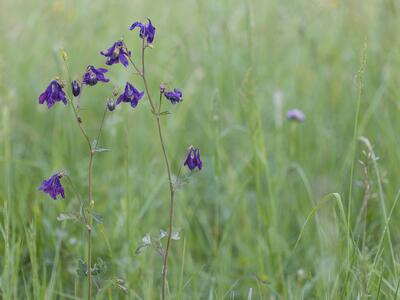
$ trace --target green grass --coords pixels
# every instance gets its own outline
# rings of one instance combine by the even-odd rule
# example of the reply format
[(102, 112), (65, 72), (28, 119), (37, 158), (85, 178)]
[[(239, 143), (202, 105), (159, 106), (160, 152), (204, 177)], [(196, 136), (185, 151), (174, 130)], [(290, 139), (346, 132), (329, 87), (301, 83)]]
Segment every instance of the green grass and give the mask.
[[(306, 1), (213, 1), (209, 0), (185, 1), (25, 1), (0, 0), (0, 299), (79, 299), (86, 294), (86, 281), (75, 276), (79, 258), (85, 259), (86, 233), (78, 223), (57, 222), (59, 213), (76, 209), (80, 205), (66, 182), (66, 199), (55, 202), (37, 190), (42, 180), (55, 171), (66, 168), (82, 195), (87, 191), (87, 149), (69, 108), (59, 104), (50, 110), (37, 104), (38, 96), (54, 76), (66, 77), (59, 55), (62, 46), (68, 54), (71, 73), (76, 79), (88, 64), (103, 67), (105, 59), (98, 54), (122, 35), (135, 56), (140, 52), (137, 32), (127, 31), (132, 22), (149, 16), (157, 28), (156, 44), (146, 57), (150, 88), (156, 93), (161, 80), (184, 91), (184, 103), (169, 108), (173, 114), (162, 119), (167, 147), (175, 175), (189, 144), (201, 147), (204, 167), (185, 187), (177, 192), (174, 225), (181, 233), (181, 240), (172, 243), (168, 281), (171, 299), (358, 299), (398, 299), (400, 228), (399, 200), (400, 58), (400, 5), (396, 0)], [(106, 119), (101, 145), (113, 150), (96, 156), (94, 167), (94, 196), (97, 211), (105, 220), (94, 232), (94, 261), (100, 256), (107, 264), (107, 277), (124, 279), (129, 287), (128, 297), (114, 289), (104, 288), (98, 299), (159, 299), (161, 282), (161, 258), (149, 249), (137, 256), (135, 251), (145, 233), (156, 234), (168, 225), (169, 196), (165, 169), (154, 120), (146, 99), (134, 110), (122, 105)], [(82, 102), (84, 124), (92, 138), (96, 132), (95, 120), (101, 120), (104, 100), (110, 93), (110, 85), (85, 90)], [(113, 84), (120, 88), (129, 80), (142, 89), (140, 81), (118, 64), (109, 71)], [(285, 120), (285, 111), (296, 106), (308, 116), (306, 122), (294, 125)], [(283, 95), (282, 110), (273, 100), (279, 90)]]

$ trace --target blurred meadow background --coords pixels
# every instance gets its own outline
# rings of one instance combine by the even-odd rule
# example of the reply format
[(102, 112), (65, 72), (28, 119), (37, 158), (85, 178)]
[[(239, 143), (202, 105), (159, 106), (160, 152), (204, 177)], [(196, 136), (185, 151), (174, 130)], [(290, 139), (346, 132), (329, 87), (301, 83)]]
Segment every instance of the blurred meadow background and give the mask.
[[(44, 1), (0, 0), (0, 299), (81, 299), (85, 293), (85, 280), (77, 278), (76, 270), (85, 250), (85, 232), (78, 223), (57, 221), (58, 214), (79, 207), (71, 187), (66, 183), (66, 199), (55, 201), (37, 190), (43, 180), (59, 169), (66, 169), (82, 194), (87, 192), (87, 149), (69, 108), (59, 103), (50, 110), (38, 104), (38, 96), (55, 76), (67, 79), (58, 49), (65, 48), (72, 77), (80, 78), (87, 65), (104, 66), (105, 58), (98, 54), (122, 36), (136, 59), (139, 53), (138, 33), (127, 30), (133, 22), (150, 16), (157, 30), (153, 48), (147, 52), (147, 71), (151, 91), (156, 95), (160, 81), (182, 88), (184, 103), (168, 107), (172, 114), (162, 119), (167, 147), (175, 175), (190, 143), (201, 148), (204, 168), (177, 192), (174, 228), (180, 231), (181, 239), (172, 243), (168, 282), (170, 299), (395, 299), (398, 295), (400, 275), (400, 207), (396, 206), (400, 184), (399, 118), (400, 102), (400, 3), (394, 0), (230, 1), (195, 0), (181, 1), (78, 1), (72, 0)], [(161, 279), (161, 258), (149, 248), (138, 256), (134, 253), (146, 233), (157, 235), (160, 229), (167, 230), (169, 201), (166, 175), (155, 124), (148, 101), (143, 99), (135, 110), (123, 104), (107, 116), (100, 146), (112, 149), (96, 156), (94, 166), (94, 195), (97, 213), (103, 216), (103, 222), (94, 231), (94, 259), (101, 257), (107, 264), (106, 278), (123, 278), (129, 289), (128, 296), (116, 289), (103, 288), (97, 299), (159, 299)], [(92, 120), (100, 121), (106, 98), (111, 93), (112, 84), (85, 89), (81, 104), (89, 135), (97, 133)], [(140, 80), (128, 69), (116, 64), (108, 73), (113, 85), (122, 89), (127, 79), (143, 90)], [(306, 113), (306, 121), (301, 124), (286, 120), (286, 111), (297, 107)]]

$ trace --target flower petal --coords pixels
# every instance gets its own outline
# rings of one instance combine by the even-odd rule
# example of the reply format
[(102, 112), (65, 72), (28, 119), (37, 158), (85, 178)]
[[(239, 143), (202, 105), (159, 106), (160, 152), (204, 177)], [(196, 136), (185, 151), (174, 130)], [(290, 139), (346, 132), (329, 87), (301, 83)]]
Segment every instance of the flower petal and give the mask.
[(43, 104), (46, 99), (48, 98), (48, 94), (47, 89), (46, 91), (42, 93), (39, 97), (39, 104)]
[(119, 59), (121, 63), (122, 64), (126, 67), (128, 67), (129, 64), (127, 59), (124, 54), (120, 54)]
[(144, 25), (140, 22), (137, 21), (135, 22), (130, 26), (129, 30), (132, 30), (136, 28), (137, 27), (141, 28), (142, 31), (144, 29)]

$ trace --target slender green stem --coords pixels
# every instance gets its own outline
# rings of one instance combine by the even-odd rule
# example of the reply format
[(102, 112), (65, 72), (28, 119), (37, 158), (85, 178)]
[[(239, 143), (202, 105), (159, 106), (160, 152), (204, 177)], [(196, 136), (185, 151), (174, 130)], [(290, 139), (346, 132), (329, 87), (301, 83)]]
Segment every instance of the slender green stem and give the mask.
[[(82, 125), (81, 119), (72, 101), (70, 99), (70, 103), (74, 113), (77, 122), (82, 134), (87, 142), (89, 150), (89, 156), (88, 177), (89, 191), (88, 204), (88, 208), (92, 208), (94, 203), (92, 197), (92, 180), (93, 162), (94, 152), (90, 143), (90, 139)], [(92, 249), (92, 217), (90, 213), (89, 214), (86, 221), (86, 226), (88, 234), (88, 265), (87, 269), (88, 283), (88, 299), (91, 300), (92, 298), (92, 276), (91, 271)]]
[[(92, 180), (93, 160), (94, 152), (91, 144), (90, 139), (82, 125), (82, 121), (71, 99), (70, 103), (74, 113), (77, 122), (82, 134), (87, 142), (89, 150), (89, 162), (88, 171), (89, 191), (88, 204), (88, 208), (92, 208), (93, 204), (92, 193)], [(92, 276), (91, 271), (92, 249), (92, 217), (90, 213), (87, 218), (86, 225), (87, 230), (88, 234), (88, 265), (87, 269), (88, 283), (88, 299), (91, 300), (92, 298)]]
[[(170, 163), (167, 154), (164, 139), (162, 132), (160, 119), (161, 101), (161, 93), (160, 96), (160, 104), (157, 111), (149, 91), (148, 84), (145, 75), (145, 48), (147, 47), (145, 44), (144, 39), (142, 39), (142, 70), (138, 72), (142, 78), (147, 96), (148, 97), (152, 112), (156, 118), (157, 127), (162, 150), (163, 155), (167, 171), (170, 193), (170, 200), (169, 219), (168, 234), (166, 247), (165, 252), (163, 256), (162, 281), (162, 289), (161, 293), (162, 297), (162, 300), (166, 300), (166, 291), (167, 271), (167, 267), (168, 257), (171, 241), (173, 220), (174, 206), (174, 199), (175, 191), (172, 179)], [(137, 69), (134, 63), (133, 66)]]
[[(104, 111), (100, 125), (97, 137), (95, 144), (96, 146), (95, 148), (97, 148), (97, 145), (98, 146), (101, 135), (102, 130), (106, 115), (108, 110), (107, 106), (106, 104)], [(96, 149), (92, 149), (94, 150)]]
[(141, 76), (143, 80), (144, 85), (149, 101), (153, 113), (157, 113), (156, 112), (155, 106), (150, 95), (148, 86), (147, 81), (145, 77), (145, 48), (144, 39), (142, 39), (142, 69), (140, 73)]
[(76, 107), (74, 105), (72, 100), (69, 100), (70, 103), (73, 110), (74, 115), (80, 129), (80, 130), (86, 141), (90, 150), (91, 150), (91, 143), (88, 135), (82, 125), (82, 120), (77, 111)]
[[(88, 170), (89, 192), (88, 190), (89, 196), (89, 209), (93, 209), (94, 205), (93, 194), (93, 166), (95, 151), (95, 149), (99, 143), (103, 126), (107, 112), (107, 106), (106, 106), (102, 117), (96, 141), (94, 146), (90, 145), (90, 149), (89, 162)], [(92, 233), (93, 219), (92, 214), (89, 214), (88, 223), (88, 227), (87, 225), (88, 231), (88, 279), (89, 293), (88, 300), (92, 299), (92, 288), (93, 282), (91, 270), (92, 260)]]
[[(91, 270), (92, 254), (92, 225), (93, 219), (91, 214), (89, 214), (88, 223), (88, 227), (87, 225), (88, 231), (88, 289), (89, 287), (88, 294), (88, 299), (91, 300), (92, 298), (92, 274)], [(93, 166), (93, 161), (94, 153), (91, 147), (90, 149), (89, 164), (88, 168), (89, 194), (89, 208), (92, 209), (94, 205), (93, 197), (92, 196), (93, 188), (92, 184)]]
[(134, 73), (137, 75), (142, 76), (142, 73), (141, 72), (134, 62), (131, 58), (131, 57), (128, 56), (128, 58), (132, 65), (136, 71), (138, 73)]

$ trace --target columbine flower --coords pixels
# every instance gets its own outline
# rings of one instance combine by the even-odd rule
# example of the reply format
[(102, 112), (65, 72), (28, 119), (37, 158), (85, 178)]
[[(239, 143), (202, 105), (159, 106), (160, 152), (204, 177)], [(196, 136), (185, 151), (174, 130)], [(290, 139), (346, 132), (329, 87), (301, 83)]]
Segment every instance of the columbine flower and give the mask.
[(101, 51), (100, 53), (106, 57), (107, 57), (106, 65), (111, 65), (115, 64), (119, 62), (126, 67), (129, 65), (127, 57), (131, 57), (131, 52), (127, 50), (126, 46), (122, 40), (116, 42), (106, 51)]
[(87, 85), (92, 86), (96, 85), (98, 81), (105, 82), (109, 82), (109, 79), (104, 76), (105, 73), (109, 71), (108, 70), (103, 68), (99, 68), (97, 69), (95, 68), (91, 65), (90, 64), (87, 68), (86, 72), (83, 77), (83, 83)]
[(80, 92), (81, 89), (79, 84), (77, 80), (73, 80), (71, 84), (72, 90), (72, 92), (75, 97), (79, 96)]
[(143, 97), (144, 93), (145, 92), (139, 92), (133, 85), (128, 82), (126, 84), (124, 93), (119, 96), (116, 102), (116, 105), (120, 104), (120, 102), (130, 102), (131, 106), (134, 108), (136, 107), (140, 99)]
[(152, 24), (150, 19), (148, 17), (148, 23), (146, 24), (139, 22), (138, 21), (133, 23), (129, 29), (130, 30), (132, 30), (139, 26), (140, 30), (139, 35), (142, 39), (146, 38), (147, 39), (147, 43), (150, 44), (153, 42), (155, 34), (156, 29)]
[(191, 170), (195, 169), (197, 167), (200, 171), (202, 168), (202, 161), (200, 158), (200, 150), (197, 148), (193, 148), (195, 147), (191, 146), (190, 145), (188, 154), (184, 164), (185, 165)]
[(175, 104), (181, 102), (183, 100), (182, 97), (183, 96), (181, 91), (179, 89), (175, 88), (173, 89), (175, 90), (171, 91), (164, 92), (165, 97), (169, 100), (170, 100), (172, 104)]
[(46, 89), (39, 97), (39, 104), (43, 104), (45, 101), (47, 104), (48, 109), (49, 109), (57, 102), (62, 101), (66, 106), (67, 102), (67, 101), (63, 88), (57, 80), (53, 80)]
[(64, 189), (60, 181), (60, 178), (64, 176), (66, 174), (63, 172), (58, 172), (50, 177), (49, 179), (43, 181), (42, 185), (40, 186), (38, 190), (40, 190), (48, 194), (55, 200), (56, 200), (58, 195), (60, 194), (62, 198), (65, 198)]
[(292, 109), (287, 112), (287, 118), (290, 120), (300, 122), (304, 122), (305, 120), (305, 115), (301, 110), (297, 109)]

